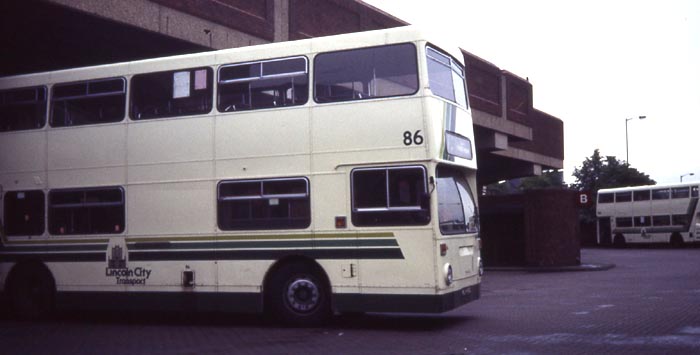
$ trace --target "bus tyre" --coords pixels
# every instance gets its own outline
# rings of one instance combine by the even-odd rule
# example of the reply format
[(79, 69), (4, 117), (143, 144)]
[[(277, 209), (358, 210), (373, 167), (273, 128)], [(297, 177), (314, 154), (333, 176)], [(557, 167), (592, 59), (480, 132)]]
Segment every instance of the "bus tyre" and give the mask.
[(303, 263), (293, 263), (282, 267), (273, 274), (269, 284), (269, 289), (266, 293), (267, 302), (269, 313), (286, 324), (296, 326), (312, 326), (322, 324), (330, 315), (330, 289), (319, 271), (315, 268)]
[(11, 283), (9, 285), (9, 301), (14, 315), (20, 319), (27, 320), (34, 320), (47, 317), (53, 309), (54, 303), (55, 288), (53, 279), (48, 271), (44, 267), (36, 266), (30, 266), (22, 268), (12, 275)]
[(616, 248), (624, 248), (626, 245), (626, 241), (623, 235), (621, 234), (616, 234), (613, 241), (613, 246)]
[(671, 236), (670, 241), (670, 245), (674, 248), (682, 248), (684, 245), (684, 241), (681, 235), (676, 233), (675, 233)]

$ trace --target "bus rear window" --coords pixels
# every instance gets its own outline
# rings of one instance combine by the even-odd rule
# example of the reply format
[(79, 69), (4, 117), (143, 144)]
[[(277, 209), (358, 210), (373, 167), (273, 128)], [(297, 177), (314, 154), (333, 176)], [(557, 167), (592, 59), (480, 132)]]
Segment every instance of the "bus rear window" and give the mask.
[(318, 54), (315, 59), (315, 75), (314, 82), (316, 102), (323, 103), (369, 99), (373, 98), (409, 95), (416, 93), (418, 89), (417, 58), (415, 46), (411, 43), (358, 49)]
[(42, 86), (40, 87), (16, 89), (0, 91), (0, 132), (36, 129), (43, 127), (46, 120), (46, 87)]

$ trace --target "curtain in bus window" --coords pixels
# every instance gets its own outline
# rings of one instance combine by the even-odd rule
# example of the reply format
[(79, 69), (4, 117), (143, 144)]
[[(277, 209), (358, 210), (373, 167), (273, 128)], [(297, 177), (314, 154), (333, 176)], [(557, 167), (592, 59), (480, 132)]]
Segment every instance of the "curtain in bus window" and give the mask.
[(5, 234), (9, 236), (27, 236), (40, 235), (44, 233), (45, 224), (44, 220), (45, 216), (45, 212), (44, 192), (37, 190), (32, 191), (13, 191), (5, 193), (4, 202), (4, 212), (3, 221)]
[(131, 107), (130, 114), (132, 119), (136, 120), (183, 116), (209, 113), (212, 108), (213, 84), (213, 70), (209, 68), (194, 68), (135, 75), (131, 81)]
[(126, 82), (124, 78), (112, 78), (110, 79), (101, 79), (77, 83), (57, 84), (52, 88), (51, 111), (50, 126), (57, 127), (118, 122), (124, 118), (126, 102)]
[(418, 89), (417, 62), (415, 45), (411, 44), (400, 44), (387, 46), (357, 49), (337, 52), (323, 53), (316, 56), (315, 61), (315, 100), (320, 103), (347, 101), (383, 97), (397, 96), (414, 94)]
[(46, 87), (40, 87), (15, 89), (0, 91), (0, 132), (36, 129), (43, 127), (46, 121)]

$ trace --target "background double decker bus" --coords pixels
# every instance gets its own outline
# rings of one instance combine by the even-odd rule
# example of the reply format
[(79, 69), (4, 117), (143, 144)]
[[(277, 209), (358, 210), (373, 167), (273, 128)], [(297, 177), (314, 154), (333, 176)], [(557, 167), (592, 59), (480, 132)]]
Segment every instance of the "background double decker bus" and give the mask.
[(598, 244), (612, 244), (616, 246), (623, 246), (628, 243), (668, 243), (679, 248), (686, 243), (695, 243), (700, 242), (700, 209), (699, 196), (700, 182), (687, 182), (686, 183), (642, 186), (599, 190), (597, 204), (598, 232)]
[(133, 310), (189, 309), (210, 311), (269, 312), (292, 324), (318, 324), (335, 311), (443, 312), (479, 298), (482, 269), (476, 210), (476, 162), (471, 117), (459, 49), (431, 41), (414, 27), (399, 28), (100, 66), (0, 78), (0, 178), (2, 229), (0, 252), (0, 285), (7, 304), (24, 317), (42, 316), (56, 306), (72, 308), (121, 308)]

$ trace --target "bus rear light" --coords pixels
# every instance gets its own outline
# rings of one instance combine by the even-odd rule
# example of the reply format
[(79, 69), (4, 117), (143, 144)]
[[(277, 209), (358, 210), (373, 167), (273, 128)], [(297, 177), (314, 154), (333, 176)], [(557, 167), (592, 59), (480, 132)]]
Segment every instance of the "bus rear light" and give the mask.
[(442, 256), (446, 256), (448, 248), (448, 247), (445, 243), (441, 243), (440, 246), (440, 255)]

